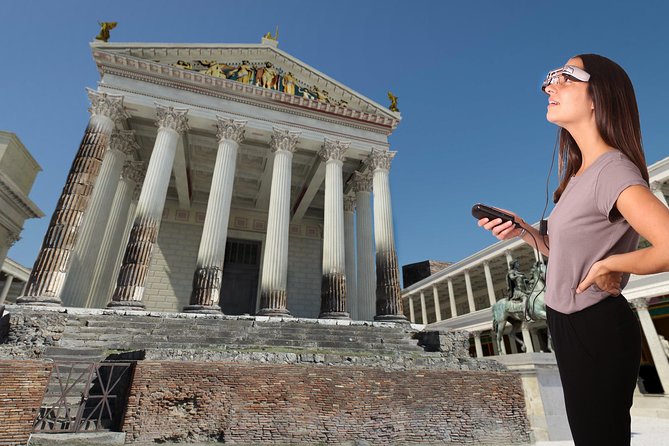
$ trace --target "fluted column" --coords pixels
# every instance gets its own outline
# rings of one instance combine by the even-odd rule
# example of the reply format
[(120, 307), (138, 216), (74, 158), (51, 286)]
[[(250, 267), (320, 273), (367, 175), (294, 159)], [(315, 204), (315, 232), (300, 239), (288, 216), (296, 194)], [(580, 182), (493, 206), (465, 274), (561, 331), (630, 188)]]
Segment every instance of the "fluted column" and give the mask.
[(482, 347), (481, 336), (481, 332), (474, 332), (473, 335), (474, 335), (475, 347), (477, 358), (481, 358), (484, 356)]
[(415, 323), (415, 312), (414, 305), (413, 296), (409, 296), (408, 298), (409, 302), (410, 322), (412, 323)]
[(228, 227), (238, 148), (244, 136), (244, 128), (247, 122), (218, 117), (218, 129), (217, 134), (219, 142), (202, 234), (198, 254), (196, 269), (194, 273), (192, 291), (189, 305), (184, 308), (184, 312), (211, 313), (218, 313), (222, 310), (219, 304)]
[(420, 301), (421, 311), (422, 323), (424, 324), (428, 324), (427, 315), (427, 310), (425, 296), (424, 291), (420, 290)]
[(639, 298), (630, 301), (637, 313), (644, 337), (645, 337), (659, 378), (663, 388), (665, 395), (669, 395), (669, 361), (664, 351), (656, 329), (648, 310), (648, 302), (646, 298)]
[(8, 294), (14, 279), (14, 276), (10, 274), (6, 274), (5, 281), (3, 286), (2, 291), (0, 294), (0, 305), (4, 303)]
[(347, 142), (326, 140), (318, 154), (326, 164), (323, 252), (321, 293), (321, 306), (319, 318), (349, 319), (350, 315), (347, 311), (347, 296), (345, 254), (342, 169), (345, 152), (351, 143)]
[(110, 299), (121, 262), (122, 249), (126, 246), (129, 233), (128, 220), (134, 213), (132, 202), (134, 195), (139, 193), (139, 187), (142, 183), (145, 167), (144, 162), (127, 159), (124, 164), (111, 207), (99, 254), (96, 262), (95, 269), (85, 307), (90, 308), (101, 308), (106, 306)]
[(433, 299), (435, 311), (436, 322), (442, 321), (441, 312), (439, 298), (437, 287), (438, 286), (434, 285), (432, 286), (433, 298)]
[(348, 196), (344, 198), (345, 259), (346, 269), (347, 298), (349, 311), (352, 319), (359, 320), (357, 293), (356, 261), (355, 254), (355, 225), (354, 218), (356, 197)]
[(142, 299), (154, 244), (157, 240), (159, 226), (163, 211), (177, 145), (181, 134), (188, 129), (186, 115), (189, 110), (157, 105), (158, 132), (137, 206), (136, 213), (112, 300), (108, 306), (135, 309), (144, 309)]
[(290, 192), (292, 168), (292, 158), (300, 132), (291, 131), (274, 128), (269, 148), (274, 152), (274, 157), (267, 230), (265, 245), (261, 283), (261, 299), (260, 308), (257, 314), (273, 316), (288, 316), (286, 291), (287, 285), (289, 228), (290, 214)]
[(402, 311), (401, 303), (398, 265), (394, 239), (393, 218), (390, 194), (389, 171), (391, 162), (397, 152), (377, 150), (373, 149), (371, 155), (367, 158), (366, 162), (373, 171), (374, 215), (374, 227), (376, 246), (376, 274), (377, 278), (376, 297), (376, 313), (375, 320), (406, 322), (407, 320)]
[(134, 132), (121, 130), (111, 134), (109, 147), (104, 156), (99, 175), (92, 193), (89, 206), (83, 217), (79, 236), (71, 255), (71, 264), (63, 290), (62, 297), (64, 305), (76, 307), (85, 306), (91, 287), (97, 259), (102, 245), (101, 241), (103, 237), (110, 214), (114, 197), (119, 181), (125, 158), (134, 154), (139, 147), (135, 141)]
[(470, 274), (468, 269), (464, 271), (465, 277), (465, 282), (469, 308), (469, 312), (472, 313), (476, 311), (473, 293)]
[(355, 172), (352, 184), (356, 199), (356, 210), (357, 282), (358, 320), (373, 320), (376, 310), (376, 286), (374, 240), (373, 234), (371, 201), (372, 181), (372, 175)]
[(99, 174), (103, 156), (109, 144), (109, 139), (116, 121), (128, 117), (123, 108), (123, 97), (88, 90), (88, 95), (91, 102), (91, 117), (67, 178), (66, 182), (48, 228), (40, 251), (32, 269), (25, 294), (17, 299), (17, 304), (38, 305), (61, 305), (61, 293), (70, 264), (71, 253), (79, 234), (83, 213), (87, 210), (93, 187)]
[(448, 279), (447, 284), (448, 282), (449, 302), (451, 309), (451, 318), (457, 317), (458, 315), (455, 300), (454, 289), (452, 279)]
[(484, 265), (484, 270), (487, 288), (488, 295), (491, 308), (496, 302), (496, 299), (493, 281), (489, 262), (485, 260)]

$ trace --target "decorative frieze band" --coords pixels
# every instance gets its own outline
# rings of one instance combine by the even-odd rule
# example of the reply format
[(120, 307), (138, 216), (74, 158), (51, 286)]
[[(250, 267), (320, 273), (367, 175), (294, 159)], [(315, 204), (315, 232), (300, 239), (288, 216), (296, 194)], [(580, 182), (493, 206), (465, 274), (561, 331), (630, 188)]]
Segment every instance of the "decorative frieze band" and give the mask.
[(246, 121), (244, 120), (235, 120), (217, 116), (217, 137), (220, 143), (223, 140), (230, 140), (234, 141), (238, 144), (240, 144), (244, 138)]
[(326, 138), (322, 147), (318, 154), (323, 161), (333, 160), (344, 161), (345, 158), (344, 155), (351, 143), (347, 141), (339, 141), (331, 140)]
[(178, 133), (182, 133), (188, 130), (187, 115), (189, 109), (179, 109), (169, 106), (165, 106), (156, 103), (157, 117), (158, 117), (157, 124), (158, 128), (168, 128), (177, 131)]
[(295, 151), (298, 138), (301, 132), (281, 129), (274, 127), (273, 132), (270, 143), (270, 148), (272, 152), (281, 151), (281, 150), (293, 152)]

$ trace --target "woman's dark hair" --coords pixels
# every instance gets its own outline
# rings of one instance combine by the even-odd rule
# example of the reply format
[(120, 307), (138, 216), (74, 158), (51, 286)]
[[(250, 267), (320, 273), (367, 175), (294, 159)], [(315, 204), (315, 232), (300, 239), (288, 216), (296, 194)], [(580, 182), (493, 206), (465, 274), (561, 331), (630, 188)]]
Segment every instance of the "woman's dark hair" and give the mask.
[[(585, 71), (589, 73), (591, 77), (588, 83), (588, 92), (594, 104), (597, 129), (606, 144), (621, 151), (637, 166), (647, 183), (649, 179), (642, 143), (639, 115), (633, 86), (627, 74), (618, 64), (603, 56), (592, 54), (584, 54), (576, 56), (582, 60)], [(578, 172), (582, 163), (581, 153), (575, 140), (565, 128), (559, 128), (559, 171), (560, 183), (553, 196), (554, 203), (558, 202), (571, 177)]]

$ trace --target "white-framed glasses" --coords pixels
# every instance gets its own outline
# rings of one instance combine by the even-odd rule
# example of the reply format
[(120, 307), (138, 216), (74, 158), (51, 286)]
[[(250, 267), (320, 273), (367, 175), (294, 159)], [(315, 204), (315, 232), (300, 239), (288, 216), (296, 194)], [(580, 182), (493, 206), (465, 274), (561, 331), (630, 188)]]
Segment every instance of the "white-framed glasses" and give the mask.
[(567, 65), (550, 71), (543, 82), (541, 88), (544, 92), (549, 85), (563, 84), (567, 79), (580, 82), (588, 82), (590, 78), (590, 74), (578, 67), (571, 65)]

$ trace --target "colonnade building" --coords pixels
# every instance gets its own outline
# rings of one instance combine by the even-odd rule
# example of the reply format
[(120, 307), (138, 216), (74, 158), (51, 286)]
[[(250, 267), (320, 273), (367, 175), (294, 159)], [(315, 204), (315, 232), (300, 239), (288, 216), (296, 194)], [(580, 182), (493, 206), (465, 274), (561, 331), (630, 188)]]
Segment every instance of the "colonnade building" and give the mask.
[[(428, 330), (466, 330), (470, 332), (472, 343), (472, 354), (477, 357), (490, 356), (507, 353), (518, 353), (518, 346), (505, 335), (501, 347), (504, 351), (498, 353), (492, 326), (492, 305), (498, 300), (507, 296), (507, 274), (514, 259), (519, 261), (521, 271), (527, 273), (537, 261), (545, 262), (546, 258), (533, 247), (518, 239), (498, 242), (421, 280), (402, 290), (402, 300), (405, 311), (412, 323), (425, 324)], [(642, 364), (654, 365), (665, 393), (669, 393), (669, 352), (664, 339), (669, 337), (669, 272), (644, 276), (632, 275), (623, 293), (637, 313), (643, 332)], [(652, 192), (666, 205), (669, 194), (669, 157), (649, 166), (650, 184)], [(546, 350), (545, 332), (546, 328), (545, 320), (522, 325), (522, 336), (528, 352)], [(648, 246), (648, 242), (641, 239), (639, 248)], [(507, 324), (507, 334), (512, 328)]]
[(96, 91), (89, 90), (91, 116), (26, 288), (18, 304), (180, 312), (240, 314), (403, 321), (392, 218), (389, 173), (393, 155), (387, 139), (401, 120), (400, 114), (370, 100), (284, 52), (273, 38), (263, 38), (262, 44), (153, 44), (93, 42), (90, 46), (101, 77)]

